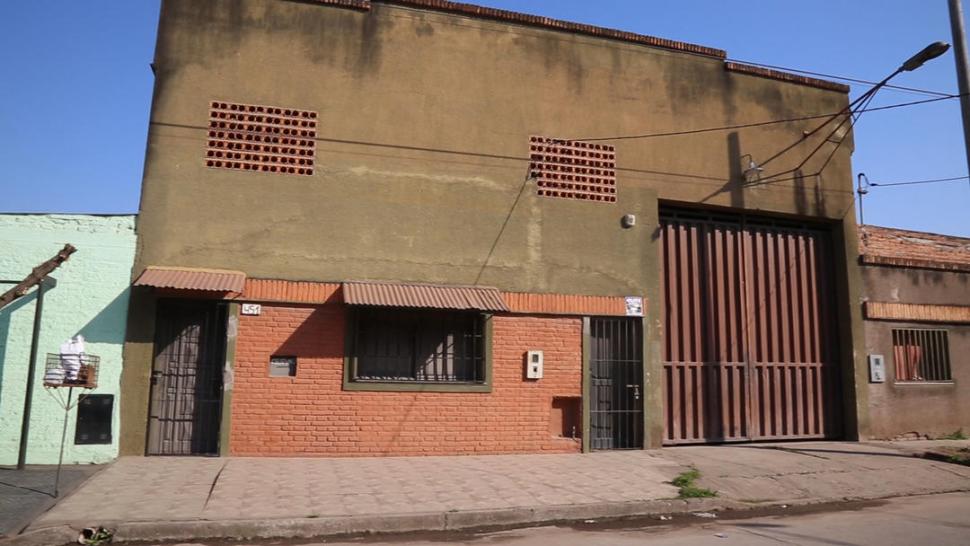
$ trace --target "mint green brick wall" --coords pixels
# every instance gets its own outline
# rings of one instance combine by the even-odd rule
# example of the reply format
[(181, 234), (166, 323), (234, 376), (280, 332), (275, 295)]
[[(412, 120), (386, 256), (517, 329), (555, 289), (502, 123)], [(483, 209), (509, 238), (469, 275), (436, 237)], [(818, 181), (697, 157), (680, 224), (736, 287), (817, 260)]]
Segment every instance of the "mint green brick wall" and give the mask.
[[(53, 256), (68, 242), (79, 250), (51, 275), (59, 281), (56, 287), (45, 294), (27, 459), (27, 464), (53, 464), (57, 462), (64, 411), (43, 387), (44, 362), (47, 352), (57, 352), (62, 342), (79, 333), (85, 337), (87, 352), (101, 357), (98, 386), (92, 394), (115, 394), (111, 445), (73, 445), (77, 410), (70, 412), (64, 463), (102, 463), (117, 457), (120, 408), (119, 384), (128, 304), (128, 290), (135, 249), (135, 219), (134, 215), (116, 216), (43, 214), (0, 214), (0, 280), (19, 280), (29, 274), (32, 268)], [(36, 289), (0, 310), (0, 465), (14, 464), (17, 458), (36, 294)], [(0, 284), (0, 294), (12, 286)]]

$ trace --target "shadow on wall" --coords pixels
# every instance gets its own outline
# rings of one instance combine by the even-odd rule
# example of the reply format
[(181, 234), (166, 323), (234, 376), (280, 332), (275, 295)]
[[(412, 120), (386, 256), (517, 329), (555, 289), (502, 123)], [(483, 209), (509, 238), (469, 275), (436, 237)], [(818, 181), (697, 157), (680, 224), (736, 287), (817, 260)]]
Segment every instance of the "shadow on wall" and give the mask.
[[(344, 373), (342, 360), (354, 347), (346, 347), (348, 329), (355, 328), (355, 316), (341, 306), (315, 307), (310, 314), (286, 339), (273, 349), (272, 355), (292, 355), (298, 358), (321, 359), (335, 359), (339, 361), (341, 378)], [(408, 426), (414, 424), (420, 416), (421, 404), (423, 396), (419, 393), (393, 393), (387, 396), (398, 406), (397, 419), (383, 422), (384, 430), (380, 445), (376, 455), (390, 455), (401, 442), (402, 436)], [(321, 341), (320, 332), (335, 332), (337, 335), (328, 335), (326, 341)], [(358, 399), (370, 395), (384, 396), (378, 393), (363, 393), (354, 397)]]
[(125, 340), (125, 329), (130, 292), (130, 288), (126, 288), (115, 297), (81, 328), (77, 333), (83, 336), (86, 342), (122, 345)]
[(727, 161), (729, 169), (729, 175), (723, 186), (717, 189), (708, 195), (699, 200), (699, 203), (706, 203), (712, 199), (722, 194), (726, 193), (730, 193), (730, 206), (736, 208), (744, 208), (745, 202), (744, 192), (746, 185), (743, 172), (741, 166), (742, 165), (740, 135), (735, 131), (728, 133), (726, 141)]
[(333, 309), (322, 307), (316, 307), (310, 314), (283, 342), (273, 349), (272, 355), (290, 355), (305, 358), (323, 359), (332, 358), (343, 359), (345, 350), (343, 344), (346, 329), (340, 329), (338, 336), (334, 336), (329, 342), (320, 342), (320, 332), (332, 331), (336, 324), (343, 323), (343, 328), (348, 328), (352, 327), (350, 314), (340, 317), (340, 307)]
[[(88, 342), (122, 345), (124, 341), (129, 291), (127, 288), (114, 298), (78, 331)], [(4, 372), (7, 365), (27, 365), (26, 358), (24, 362), (7, 362), (7, 350), (10, 343), (10, 328), (13, 316), (18, 310), (32, 304), (36, 300), (37, 294), (35, 289), (29, 294), (17, 300), (0, 310), (0, 403), (2, 403)], [(25, 339), (16, 339), (15, 342), (23, 346), (24, 354), (28, 354), (34, 314), (30, 313), (28, 321), (31, 326)], [(41, 324), (41, 335), (45, 335), (45, 329), (49, 324), (50, 313), (54, 312), (56, 308), (45, 306)], [(37, 366), (44, 367), (43, 354), (39, 354)]]
[[(5, 369), (7, 365), (7, 348), (10, 341), (9, 337), (9, 333), (12, 317), (15, 312), (33, 302), (36, 298), (36, 291), (32, 291), (31, 293), (16, 300), (2, 309), (0, 309), (0, 405), (2, 405), (3, 395), (4, 381), (3, 381)], [(30, 341), (29, 337), (25, 340), (17, 340), (25, 345), (23, 346), (29, 349)], [(34, 317), (31, 313), (31, 325)], [(20, 364), (26, 366), (26, 361)]]
[(740, 138), (738, 132), (732, 130), (727, 137), (727, 143), (728, 161), (730, 177), (725, 187), (725, 191), (729, 191), (731, 198), (731, 206), (739, 209), (744, 208), (745, 203), (744, 190), (745, 183), (744, 174), (741, 168), (742, 155), (741, 150)]
[[(774, 176), (765, 180), (759, 179), (752, 181), (747, 180), (743, 162), (742, 148), (739, 134), (731, 131), (727, 136), (726, 142), (727, 158), (729, 169), (729, 177), (724, 185), (698, 202), (705, 203), (717, 196), (726, 193), (730, 194), (730, 207), (740, 209), (745, 208), (745, 189), (781, 183), (782, 185), (793, 179), (794, 206), (798, 216), (815, 216), (828, 217), (827, 203), (821, 184), (821, 179), (819, 174), (806, 176), (800, 168), (794, 172), (794, 176)], [(807, 179), (815, 180), (811, 198), (808, 192)]]

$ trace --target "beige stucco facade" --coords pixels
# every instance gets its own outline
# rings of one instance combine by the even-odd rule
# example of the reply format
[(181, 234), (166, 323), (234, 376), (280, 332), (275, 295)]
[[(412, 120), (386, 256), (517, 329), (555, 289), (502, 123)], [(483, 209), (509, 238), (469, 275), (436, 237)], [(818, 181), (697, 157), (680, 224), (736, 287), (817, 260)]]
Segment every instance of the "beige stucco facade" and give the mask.
[[(882, 439), (925, 437), (935, 438), (959, 431), (970, 431), (970, 396), (965, 387), (970, 381), (970, 324), (954, 322), (932, 322), (909, 320), (867, 320), (865, 326), (866, 354), (884, 356), (886, 366), (886, 381), (868, 384), (871, 419), (871, 436)], [(865, 265), (861, 271), (868, 301), (916, 304), (924, 306), (970, 306), (970, 274), (964, 272), (881, 265)], [(950, 380), (909, 382), (896, 378), (893, 333), (895, 329), (935, 330), (945, 332), (947, 337), (946, 359), (949, 363)]]
[[(803, 139), (819, 119), (676, 136), (616, 140), (618, 201), (614, 205), (540, 197), (529, 175), (529, 136), (580, 139), (666, 133), (834, 113), (848, 105), (845, 92), (726, 69), (721, 58), (625, 41), (381, 2), (362, 10), (283, 0), (164, 0), (155, 61), (156, 78), (139, 221), (135, 275), (148, 265), (219, 268), (244, 271), (249, 277), (313, 281), (382, 280), (491, 285), (507, 291), (645, 297), (647, 444), (659, 446), (660, 432), (660, 343), (663, 316), (656, 229), (660, 203), (682, 203), (814, 218), (831, 226), (840, 257), (836, 267), (848, 437), (865, 436), (866, 392), (862, 365), (862, 337), (851, 167), (852, 136), (839, 134), (824, 142), (827, 130)], [(213, 99), (317, 111), (316, 171), (313, 176), (289, 176), (207, 168), (204, 159), (209, 104)], [(135, 294), (130, 322), (124, 383), (126, 415), (121, 451), (135, 455), (144, 452), (153, 308), (152, 297)], [(795, 147), (764, 167), (763, 182), (746, 183), (742, 173), (749, 156), (759, 163), (793, 143)], [(779, 174), (794, 168), (821, 143), (821, 152), (794, 174)], [(637, 226), (625, 230), (621, 217), (636, 214)], [(840, 137), (847, 139), (826, 164)]]

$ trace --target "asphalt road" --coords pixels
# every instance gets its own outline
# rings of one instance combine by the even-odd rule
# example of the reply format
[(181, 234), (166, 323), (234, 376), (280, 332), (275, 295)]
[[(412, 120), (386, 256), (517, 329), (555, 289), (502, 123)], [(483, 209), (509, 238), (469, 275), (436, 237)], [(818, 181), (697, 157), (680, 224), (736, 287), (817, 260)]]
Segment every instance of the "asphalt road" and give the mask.
[[(521, 529), (486, 533), (412, 535), (399, 537), (365, 538), (342, 541), (265, 541), (247, 544), (262, 546), (362, 546), (440, 546), (444, 544), (520, 546), (583, 546), (596, 545), (617, 546), (649, 544), (653, 546), (696, 545), (823, 545), (827, 546), (898, 545), (970, 546), (970, 492), (939, 495), (903, 498), (859, 505), (849, 505), (837, 511), (770, 516), (730, 520), (695, 518), (690, 522), (679, 516), (668, 522), (649, 520)], [(205, 546), (236, 545), (240, 542), (206, 542)]]

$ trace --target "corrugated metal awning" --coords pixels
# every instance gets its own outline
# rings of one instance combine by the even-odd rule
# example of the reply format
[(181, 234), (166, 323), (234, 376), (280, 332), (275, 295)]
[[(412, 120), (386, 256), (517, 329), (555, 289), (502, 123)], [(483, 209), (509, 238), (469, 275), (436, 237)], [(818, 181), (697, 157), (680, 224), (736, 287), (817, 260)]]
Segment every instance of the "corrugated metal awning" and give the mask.
[(381, 282), (348, 282), (343, 284), (343, 294), (345, 303), (355, 305), (466, 310), (495, 311), (508, 311), (509, 309), (499, 290), (491, 287), (435, 285), (427, 284), (412, 284)]
[(134, 281), (133, 286), (147, 286), (160, 288), (228, 292), (243, 292), (246, 276), (244, 272), (225, 270), (185, 268), (154, 266), (150, 266)]

